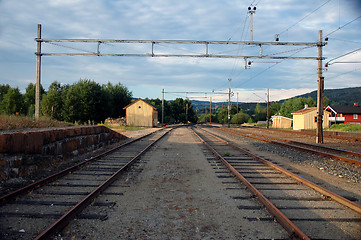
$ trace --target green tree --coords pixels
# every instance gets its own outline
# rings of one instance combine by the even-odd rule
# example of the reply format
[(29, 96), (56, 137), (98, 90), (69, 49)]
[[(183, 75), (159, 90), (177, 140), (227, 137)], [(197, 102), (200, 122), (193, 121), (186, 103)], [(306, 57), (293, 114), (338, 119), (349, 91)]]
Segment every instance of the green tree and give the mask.
[(1, 102), (5, 94), (7, 94), (8, 90), (11, 88), (10, 85), (6, 84), (7, 85), (1, 85), (0, 83), (0, 102)]
[(280, 110), (280, 115), (287, 117), (292, 118), (292, 113), (304, 108), (306, 104), (309, 107), (314, 107), (316, 104), (314, 100), (310, 97), (306, 98), (298, 97), (300, 98), (293, 98), (289, 99), (282, 104)]
[(104, 94), (103, 96), (105, 97), (104, 101), (105, 101), (107, 107), (104, 107), (105, 112), (103, 112), (104, 116), (108, 117), (117, 118), (125, 115), (125, 111), (123, 109), (124, 107), (130, 103), (131, 103), (132, 97), (132, 92), (131, 92), (124, 86), (120, 83), (113, 85), (110, 83), (107, 84), (102, 86), (102, 90)]
[(258, 102), (254, 111), (255, 113), (254, 118), (255, 122), (262, 121), (266, 120), (267, 118), (267, 110), (266, 108), (262, 108)]
[(270, 117), (279, 113), (280, 109), (282, 104), (278, 102), (271, 102), (269, 106), (269, 115)]
[[(217, 119), (219, 123), (224, 124), (228, 123), (228, 105), (224, 106), (223, 106), (217, 109), (216, 113)], [(236, 114), (237, 112), (237, 106), (235, 105), (231, 105), (230, 116), (232, 119), (232, 115)]]
[(64, 95), (63, 103), (64, 101), (63, 110), (63, 116), (65, 121), (73, 122), (78, 121), (83, 122), (83, 123), (91, 120), (97, 122), (103, 121), (105, 119), (104, 115), (98, 113), (103, 113), (103, 109), (106, 105), (103, 100), (104, 98), (101, 86), (93, 81), (86, 79), (82, 79), (75, 84), (71, 85)]
[(22, 94), (20, 92), (19, 88), (12, 88), (10, 87), (5, 95), (4, 94), (0, 105), (0, 112), (3, 114), (10, 114), (23, 113), (24, 109), (23, 98)]
[[(34, 116), (35, 112), (35, 98), (36, 86), (32, 83), (31, 83), (27, 86), (25, 94), (23, 95), (24, 99), (24, 111), (23, 113), (28, 115), (29, 116)], [(45, 94), (45, 90), (43, 88), (41, 84), (40, 86), (40, 98), (41, 100), (44, 94)]]
[(246, 113), (243, 112), (243, 110), (240, 110), (238, 114), (237, 113), (232, 116), (231, 121), (232, 124), (237, 124), (237, 120), (238, 122), (238, 124), (242, 124), (250, 121), (251, 117), (251, 116)]
[(48, 116), (52, 118), (60, 121), (64, 120), (62, 115), (63, 103), (62, 95), (66, 88), (67, 87), (61, 87), (61, 85), (59, 82), (55, 81), (49, 87), (47, 94), (44, 95), (41, 102), (41, 111), (43, 115)]

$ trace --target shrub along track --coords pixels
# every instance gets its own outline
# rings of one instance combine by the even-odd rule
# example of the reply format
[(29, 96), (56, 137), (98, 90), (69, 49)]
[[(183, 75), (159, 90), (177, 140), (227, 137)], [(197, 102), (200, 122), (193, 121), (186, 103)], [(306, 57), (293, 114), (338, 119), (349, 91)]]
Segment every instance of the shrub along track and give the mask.
[[(241, 149), (233, 144), (218, 137), (197, 129), (196, 131), (204, 140), (209, 149), (216, 155), (225, 166), (249, 188), (252, 193), (252, 197), (257, 198), (261, 203), (289, 233), (291, 237), (306, 239), (312, 238), (317, 239), (359, 239), (361, 235), (360, 223), (361, 221), (361, 206), (351, 202), (296, 175), (275, 165), (268, 161), (246, 151)], [(273, 221), (272, 218), (256, 219), (262, 221)], [(240, 206), (241, 209), (253, 208), (249, 206)], [(230, 182), (233, 186), (235, 182)], [(219, 152), (224, 153), (223, 156)], [(238, 199), (236, 195), (234, 199)]]
[[(119, 146), (106, 152), (60, 172), (16, 191), (0, 198), (0, 235), (2, 239), (47, 239), (53, 236), (67, 225), (70, 220), (74, 218), (97, 219), (105, 219), (108, 217), (103, 214), (81, 214), (81, 211), (86, 208), (89, 204), (100, 207), (110, 207), (115, 203), (107, 202), (99, 202), (95, 201), (96, 197), (100, 195), (107, 187), (115, 187), (110, 185), (120, 176), (131, 169), (130, 167), (156, 142), (172, 129), (164, 129), (151, 134), (149, 134)], [(122, 195), (118, 187), (111, 190), (104, 194)]]

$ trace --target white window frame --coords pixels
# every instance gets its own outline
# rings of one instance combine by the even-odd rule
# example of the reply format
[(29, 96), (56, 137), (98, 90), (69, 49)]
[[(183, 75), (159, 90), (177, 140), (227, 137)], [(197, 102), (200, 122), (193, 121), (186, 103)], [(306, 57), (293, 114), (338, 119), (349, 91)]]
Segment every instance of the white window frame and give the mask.
[(358, 119), (358, 114), (353, 114), (353, 119)]

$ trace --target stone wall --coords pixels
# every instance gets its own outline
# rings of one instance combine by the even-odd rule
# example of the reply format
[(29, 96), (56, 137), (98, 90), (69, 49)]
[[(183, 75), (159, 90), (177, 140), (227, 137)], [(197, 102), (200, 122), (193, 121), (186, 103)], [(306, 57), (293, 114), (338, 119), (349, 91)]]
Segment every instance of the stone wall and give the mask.
[(37, 130), (31, 131), (6, 133), (0, 134), (0, 180), (2, 181), (18, 177), (27, 177), (47, 168), (52, 168), (73, 157), (88, 153), (125, 139), (125, 136), (109, 129), (103, 126), (80, 126), (82, 127), (59, 128), (51, 130)]

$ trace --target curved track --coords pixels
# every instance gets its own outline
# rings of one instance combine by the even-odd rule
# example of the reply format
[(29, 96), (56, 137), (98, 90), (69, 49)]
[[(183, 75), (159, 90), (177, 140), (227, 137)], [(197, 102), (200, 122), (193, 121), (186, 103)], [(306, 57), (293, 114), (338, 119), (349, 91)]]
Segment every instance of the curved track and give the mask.
[[(168, 129), (155, 132), (121, 145), (107, 152), (87, 160), (81, 163), (21, 189), (0, 198), (0, 235), (2, 239), (48, 239), (53, 236), (67, 225), (74, 218), (102, 219), (106, 218), (106, 215), (92, 214), (81, 214), (82, 210), (91, 204), (100, 207), (110, 207), (115, 203), (103, 202), (95, 202), (96, 197), (101, 194), (121, 175), (128, 170), (131, 165), (156, 142), (172, 129)], [(112, 188), (111, 191), (108, 191), (104, 194), (122, 195), (118, 188)]]
[[(361, 220), (361, 206), (354, 203), (296, 175), (254, 154), (239, 148), (239, 147), (203, 130), (202, 131), (197, 128), (196, 133), (199, 137), (213, 153), (251, 192), (253, 197), (257, 198), (261, 203), (271, 214), (274, 218), (264, 219), (257, 219), (260, 221), (271, 221), (276, 220), (290, 233), (290, 238), (303, 239), (359, 239), (361, 232), (360, 224)], [(249, 206), (240, 206), (243, 208), (249, 208)]]

